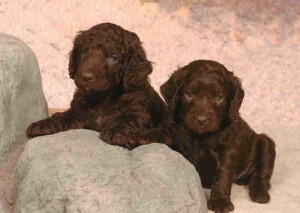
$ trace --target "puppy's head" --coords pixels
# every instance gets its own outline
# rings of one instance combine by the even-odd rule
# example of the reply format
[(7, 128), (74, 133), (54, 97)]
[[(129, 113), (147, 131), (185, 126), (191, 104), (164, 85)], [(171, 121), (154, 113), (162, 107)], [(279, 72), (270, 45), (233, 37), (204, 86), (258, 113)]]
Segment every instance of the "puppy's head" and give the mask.
[(175, 71), (168, 81), (161, 86), (161, 93), (168, 104), (171, 115), (174, 118), (175, 122), (181, 123), (187, 127), (187, 128), (199, 133), (217, 132), (225, 125), (230, 122), (234, 122), (239, 115), (239, 110), (244, 96), (244, 92), (241, 86), (240, 80), (236, 77), (222, 65), (214, 61), (204, 60), (198, 60), (200, 61), (195, 61)]
[(70, 52), (69, 63), (69, 75), (74, 80), (77, 87), (87, 90), (100, 91), (105, 91), (116, 86), (121, 86), (124, 90), (128, 90), (139, 86), (148, 80), (148, 76), (152, 71), (151, 63), (146, 59), (146, 55), (139, 39), (137, 35), (122, 28), (120, 26), (109, 23), (104, 23), (95, 26), (85, 31), (81, 31), (75, 38), (72, 51)]

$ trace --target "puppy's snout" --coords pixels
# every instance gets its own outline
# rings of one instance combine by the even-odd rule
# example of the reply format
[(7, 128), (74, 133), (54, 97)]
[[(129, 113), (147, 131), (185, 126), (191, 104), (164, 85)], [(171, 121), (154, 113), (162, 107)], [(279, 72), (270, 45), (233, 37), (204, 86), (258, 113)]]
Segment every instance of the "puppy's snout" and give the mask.
[(95, 76), (91, 73), (82, 73), (80, 77), (82, 81), (86, 83), (90, 83), (94, 82), (95, 78)]
[(208, 121), (208, 117), (206, 116), (197, 116), (196, 119), (197, 123), (201, 125), (206, 125)]

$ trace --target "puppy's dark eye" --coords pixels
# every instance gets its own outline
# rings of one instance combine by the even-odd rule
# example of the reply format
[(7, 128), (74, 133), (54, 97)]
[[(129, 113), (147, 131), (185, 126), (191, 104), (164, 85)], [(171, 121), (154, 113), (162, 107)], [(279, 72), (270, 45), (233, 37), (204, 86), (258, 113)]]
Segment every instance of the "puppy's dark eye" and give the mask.
[(116, 55), (112, 55), (108, 57), (108, 61), (109, 63), (113, 63), (113, 64), (118, 62), (119, 60), (117, 56)]
[(184, 94), (187, 99), (192, 99), (193, 95), (194, 94), (190, 91), (185, 91), (185, 93)]
[(224, 101), (225, 97), (222, 95), (220, 95), (215, 98), (215, 99), (217, 102), (221, 102)]

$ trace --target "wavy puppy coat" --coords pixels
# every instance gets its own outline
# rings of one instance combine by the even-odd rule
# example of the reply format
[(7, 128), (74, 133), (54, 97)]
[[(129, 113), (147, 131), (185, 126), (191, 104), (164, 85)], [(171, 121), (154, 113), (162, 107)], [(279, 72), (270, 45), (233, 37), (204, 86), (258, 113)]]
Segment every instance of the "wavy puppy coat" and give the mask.
[(222, 65), (214, 61), (204, 60), (191, 62), (191, 63), (174, 72), (168, 81), (161, 86), (161, 92), (168, 105), (170, 114), (170, 119), (162, 124), (160, 128), (148, 130), (135, 136), (134, 140), (136, 146), (153, 142), (164, 143), (185, 156), (190, 162), (194, 164), (201, 178), (202, 184), (204, 187), (212, 189), (210, 198), (208, 202), (208, 208), (216, 212), (226, 212), (233, 211), (234, 207), (230, 199), (232, 183), (249, 185), (249, 193), (250, 197), (254, 202), (267, 203), (270, 199), (268, 191), (270, 187), (270, 180), (273, 172), (275, 157), (275, 144), (266, 134), (256, 134), (239, 115), (239, 110), (244, 96), (244, 92), (241, 86), (240, 80), (236, 77)]
[(62, 131), (73, 129), (86, 128), (102, 132), (100, 137), (108, 143), (126, 146), (128, 136), (139, 131), (155, 127), (160, 123), (166, 113), (166, 107), (163, 101), (150, 85), (148, 77), (152, 71), (152, 64), (147, 60), (145, 52), (137, 35), (111, 23), (103, 23), (81, 32), (76, 36), (69, 60), (69, 74), (76, 84), (77, 88), (72, 101), (70, 109), (62, 113), (56, 113), (49, 118), (32, 123), (27, 130), (27, 135), (30, 137), (53, 134)]

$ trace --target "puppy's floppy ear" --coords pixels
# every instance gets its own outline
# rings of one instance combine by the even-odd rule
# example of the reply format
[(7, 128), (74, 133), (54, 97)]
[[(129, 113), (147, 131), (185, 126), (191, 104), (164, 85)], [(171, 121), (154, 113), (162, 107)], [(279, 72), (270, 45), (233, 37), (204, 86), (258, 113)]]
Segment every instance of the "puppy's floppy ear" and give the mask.
[(229, 73), (229, 78), (231, 85), (231, 101), (229, 109), (229, 117), (233, 123), (239, 115), (239, 110), (243, 100), (244, 96), (244, 91), (242, 88), (241, 84), (241, 80), (235, 76), (234, 76), (233, 72), (228, 71)]
[(175, 71), (167, 81), (160, 87), (160, 91), (163, 97), (168, 105), (168, 107), (171, 113), (173, 113), (173, 116), (177, 116), (179, 115), (177, 111), (178, 109), (178, 101), (180, 100), (179, 93), (180, 90), (184, 82), (184, 81), (187, 71), (185, 68), (179, 68), (179, 69)]
[(147, 60), (146, 55), (146, 54), (143, 48), (140, 40), (138, 36), (134, 33), (124, 30), (124, 44), (126, 48), (126, 54), (127, 58), (125, 59), (126, 61), (125, 70), (123, 74), (123, 87), (125, 91), (128, 91), (133, 90), (144, 85), (145, 85), (145, 81), (149, 81), (148, 77), (152, 72), (152, 67), (151, 62)]
[(79, 57), (78, 59), (79, 54), (77, 46), (78, 39), (79, 35), (77, 35), (74, 40), (73, 45), (73, 49), (70, 51), (69, 56), (69, 75), (71, 79), (75, 79), (74, 78), (77, 70), (78, 64)]

